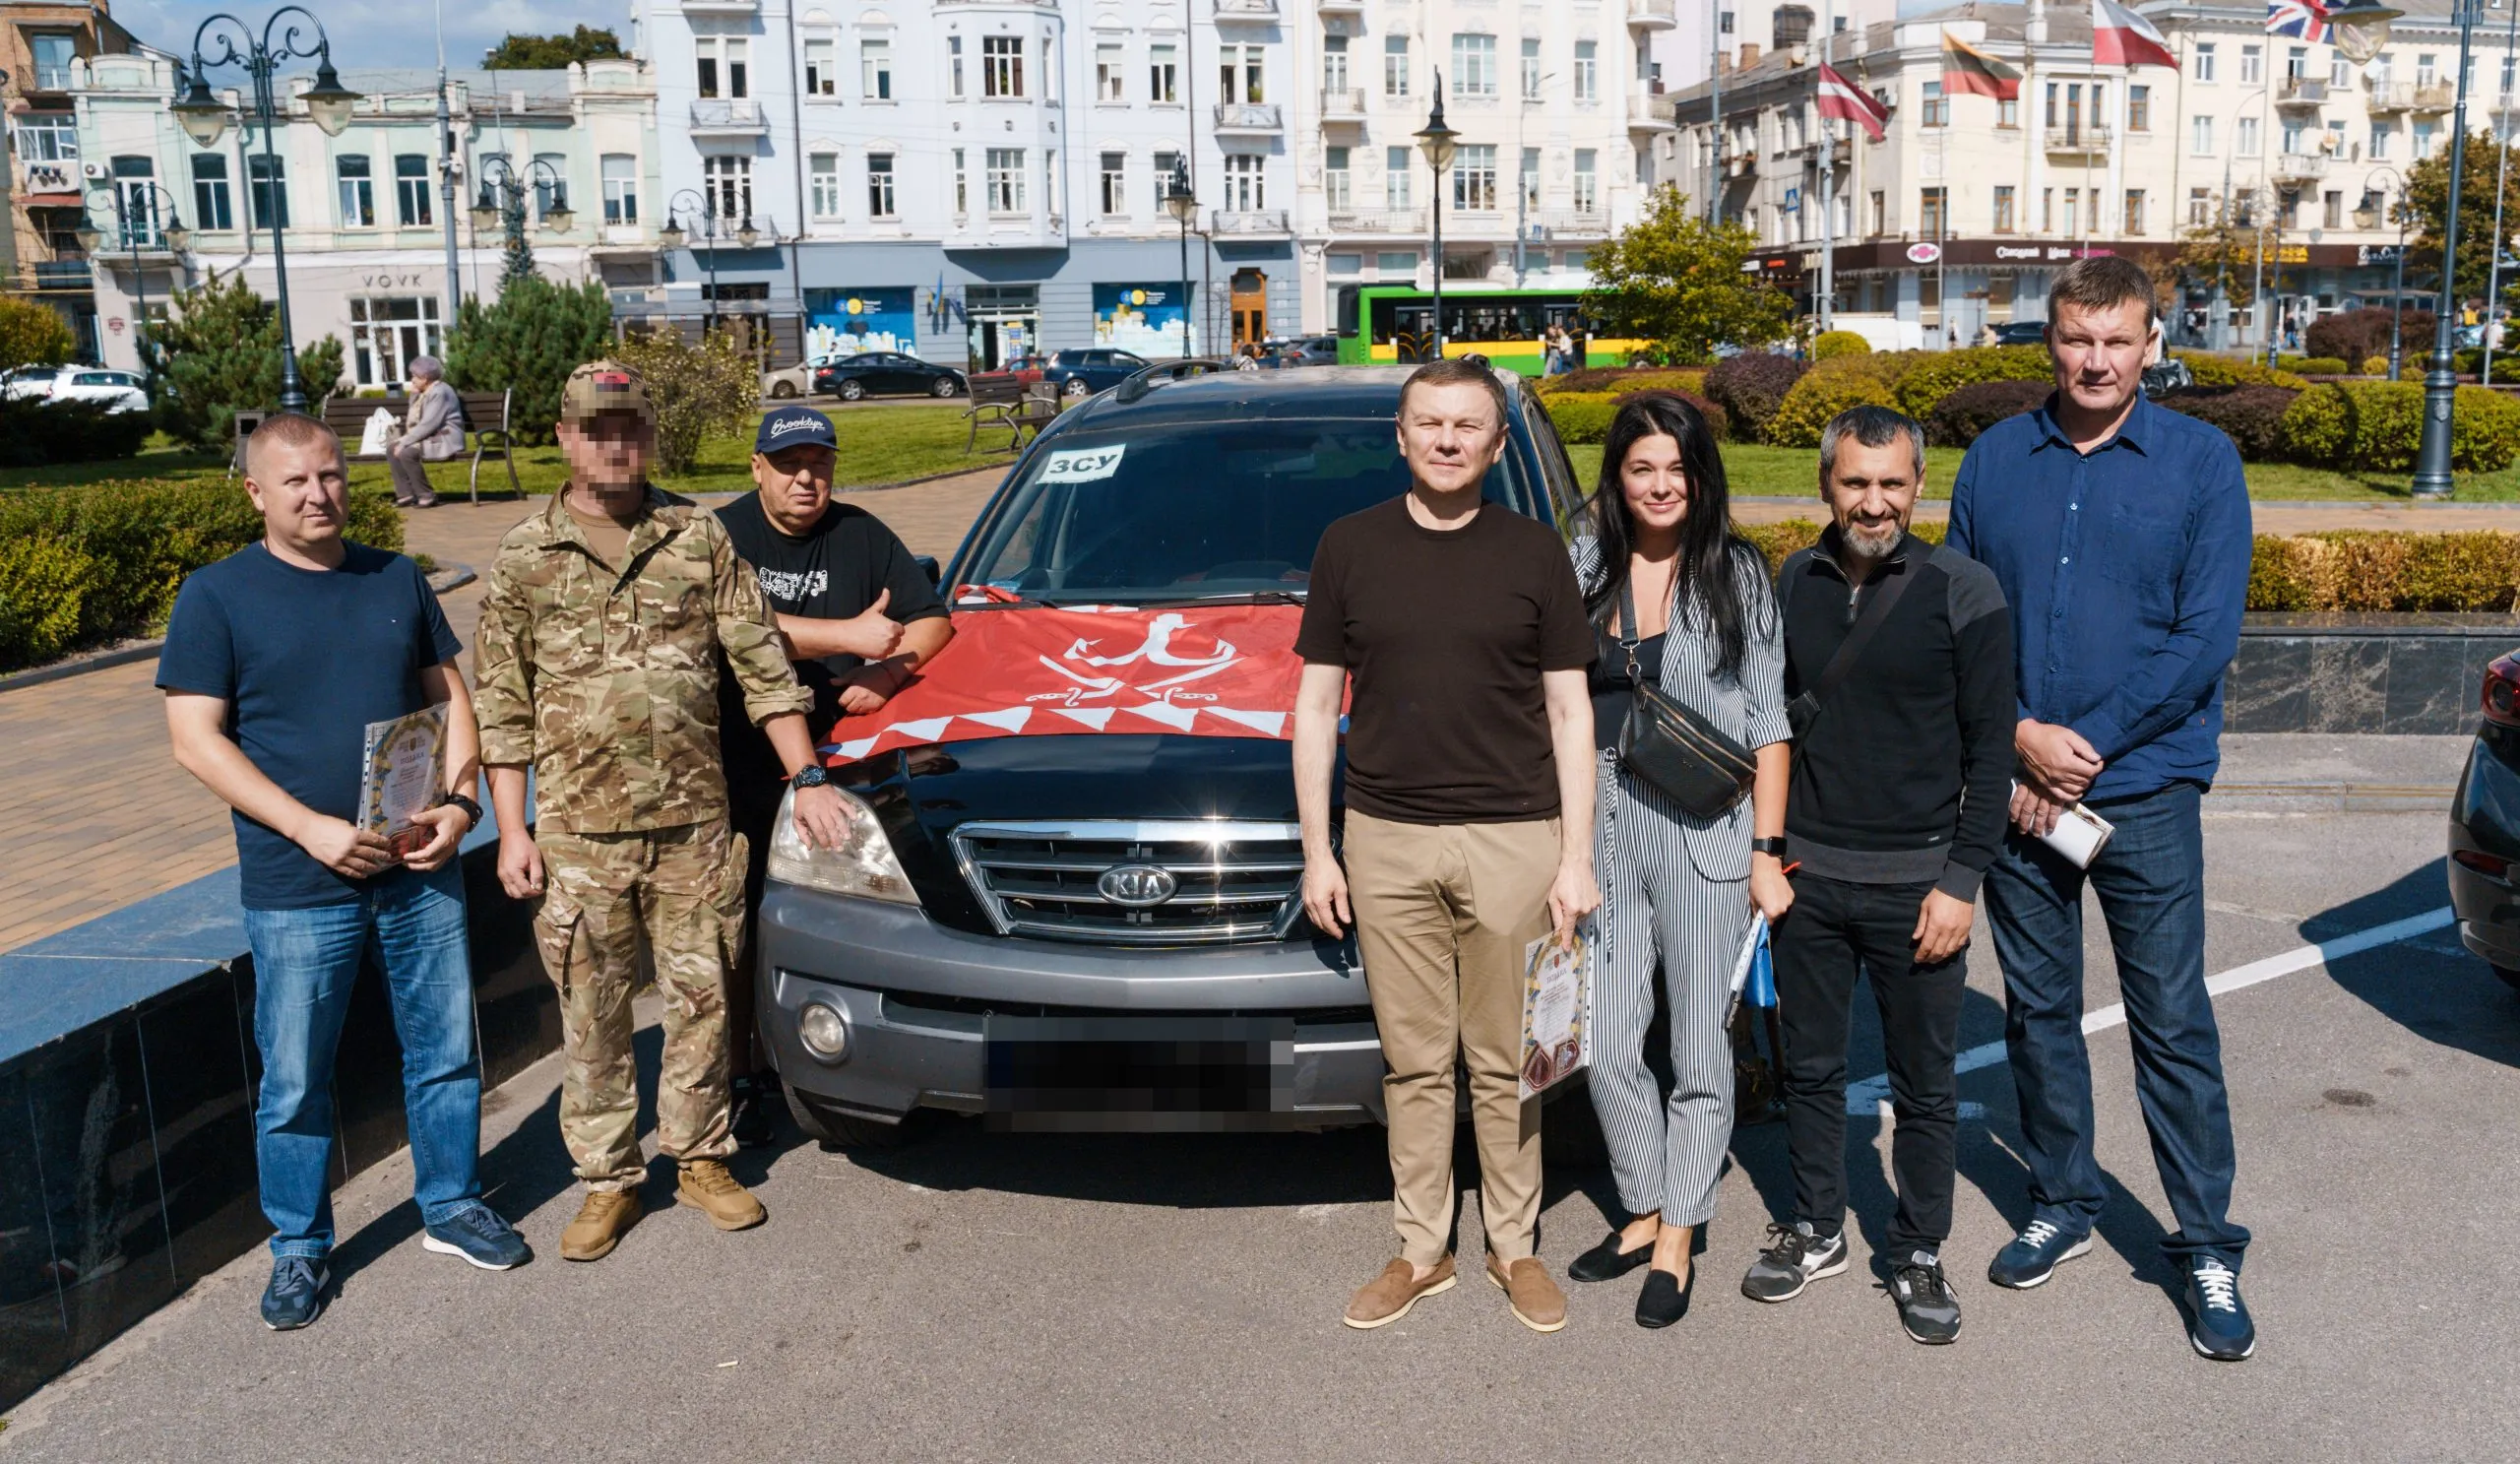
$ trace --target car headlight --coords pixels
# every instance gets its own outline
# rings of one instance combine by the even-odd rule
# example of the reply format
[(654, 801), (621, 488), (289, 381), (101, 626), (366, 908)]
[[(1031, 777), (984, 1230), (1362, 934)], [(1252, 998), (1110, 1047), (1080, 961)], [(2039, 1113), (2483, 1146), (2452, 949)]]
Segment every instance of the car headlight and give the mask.
[(874, 814), (861, 799), (835, 788), (847, 823), (840, 848), (807, 847), (792, 818), (792, 789), (782, 799), (771, 840), (767, 873), (771, 879), (827, 892), (914, 905), (919, 902)]
[(835, 1008), (821, 1001), (805, 1003), (799, 1014), (797, 1029), (799, 1041), (811, 1056), (825, 1063), (837, 1064), (849, 1054), (849, 1032), (846, 1020)]

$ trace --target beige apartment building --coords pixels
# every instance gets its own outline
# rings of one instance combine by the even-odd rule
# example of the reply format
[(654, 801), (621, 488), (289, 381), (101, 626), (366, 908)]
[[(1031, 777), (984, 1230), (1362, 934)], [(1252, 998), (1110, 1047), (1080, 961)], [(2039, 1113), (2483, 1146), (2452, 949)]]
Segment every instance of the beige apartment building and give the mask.
[[(1807, 296), (1817, 289), (1822, 241), (1830, 243), (1835, 310), (1891, 324), (1925, 344), (1974, 340), (1986, 325), (2044, 318), (2047, 280), (2076, 256), (2110, 252), (2160, 262), (2176, 255), (2186, 232), (2222, 216), (2271, 219), (2260, 310), (2233, 317), (2222, 341), (2245, 345), (2273, 325), (2388, 298), (2397, 229), (2390, 213), (2410, 166), (2449, 142), (2457, 84), (2457, 34), (2446, 0), (2408, 0), (2383, 52), (2358, 67), (2329, 44), (2267, 33), (2263, 3), (2153, 3), (2137, 7), (2168, 38), (2179, 68), (2095, 66), (2088, 7), (2031, 3), (1969, 3), (1867, 26), (1775, 53), (1744, 43), (1721, 78), (1721, 113), (1703, 85), (1670, 98), (1682, 150), (1681, 185), (1758, 234), (1761, 270)], [(2467, 84), (2471, 131), (2511, 125), (2515, 78), (2505, 24), (2480, 26)], [(2024, 73), (2017, 101), (1943, 93), (1941, 40), (1944, 31)], [(1889, 107), (1886, 137), (1876, 144), (1845, 122), (1820, 123), (1812, 88), (1824, 45), (1831, 64)], [(2217, 337), (2213, 281), (2189, 280), (2171, 325), (2176, 339), (2210, 345)], [(1827, 218), (1822, 205), (1824, 152), (1830, 156)]]
[(98, 345), (91, 264), (75, 236), (85, 190), (94, 185), (80, 152), (73, 90), (75, 63), (98, 55), (133, 51), (135, 39), (113, 20), (105, 4), (56, 0), (0, 0), (0, 69), (8, 78), (0, 88), (0, 106), (6, 113), (7, 219), (0, 228), (0, 291), (40, 301), (62, 312), (92, 359)]

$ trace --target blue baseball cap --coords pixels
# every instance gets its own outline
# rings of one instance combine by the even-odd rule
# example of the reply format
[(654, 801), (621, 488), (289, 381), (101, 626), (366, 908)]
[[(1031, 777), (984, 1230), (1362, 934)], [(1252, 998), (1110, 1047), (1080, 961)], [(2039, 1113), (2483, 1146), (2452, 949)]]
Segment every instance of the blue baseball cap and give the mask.
[(755, 451), (765, 456), (788, 447), (807, 444), (819, 445), (837, 449), (837, 440), (833, 424), (823, 413), (801, 406), (788, 406), (773, 410), (763, 419), (757, 431)]

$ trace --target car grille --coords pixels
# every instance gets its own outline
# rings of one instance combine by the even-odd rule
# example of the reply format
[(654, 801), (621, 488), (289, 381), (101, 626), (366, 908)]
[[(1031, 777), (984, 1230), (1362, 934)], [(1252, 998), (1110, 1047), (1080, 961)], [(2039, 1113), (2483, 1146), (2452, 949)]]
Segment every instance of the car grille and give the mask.
[[(1108, 944), (1147, 945), (1208, 944), (1284, 938), (1300, 914), (1299, 889), (1303, 862), (1299, 827), (1295, 824), (1185, 820), (965, 824), (951, 836), (962, 869), (998, 933)], [(1104, 872), (1127, 867), (1163, 870), (1177, 886), (1160, 902), (1134, 906), (1108, 898), (1102, 886)]]

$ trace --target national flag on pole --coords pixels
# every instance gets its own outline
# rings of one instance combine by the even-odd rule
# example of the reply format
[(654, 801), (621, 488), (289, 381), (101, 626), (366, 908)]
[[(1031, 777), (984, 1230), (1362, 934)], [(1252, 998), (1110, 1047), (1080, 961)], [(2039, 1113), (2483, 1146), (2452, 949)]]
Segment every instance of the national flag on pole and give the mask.
[(1822, 118), (1852, 121), (1861, 127), (1871, 141), (1878, 142), (1884, 139), (1887, 112), (1880, 102), (1826, 63), (1818, 65), (1816, 94), (1817, 109)]
[(2328, 13), (2319, 0), (2270, 0), (2266, 30), (2268, 33), (2292, 36), (2316, 44), (2326, 38)]
[(2094, 64), (2125, 66), (2152, 65), (2177, 70), (2178, 63), (2163, 35), (2153, 25), (2131, 9), (2112, 0), (2092, 0)]
[(1942, 87), (1945, 96), (1961, 94), (1979, 95), (2001, 100), (2017, 100), (2023, 73), (1959, 39), (1945, 30), (1941, 36), (1943, 65)]

